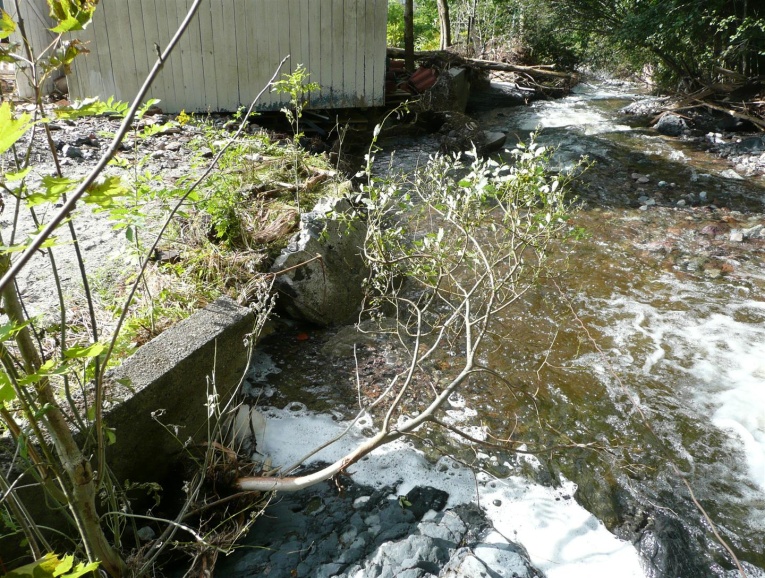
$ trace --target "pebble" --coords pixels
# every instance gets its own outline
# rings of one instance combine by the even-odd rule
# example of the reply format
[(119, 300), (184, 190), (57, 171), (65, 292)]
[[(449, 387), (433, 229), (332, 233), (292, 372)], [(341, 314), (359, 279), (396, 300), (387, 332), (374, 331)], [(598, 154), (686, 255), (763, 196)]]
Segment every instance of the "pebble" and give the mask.
[(676, 205), (679, 207), (685, 207), (687, 203), (686, 200), (682, 199), (681, 199), (677, 201)]
[(659, 181), (657, 185), (658, 187), (663, 188), (668, 187), (669, 185), (666, 181), (662, 180), (663, 181)]
[(725, 169), (721, 174), (722, 177), (730, 179), (738, 180), (742, 180), (745, 178), (742, 176), (734, 170), (732, 169)]
[(77, 147), (69, 145), (63, 145), (62, 151), (66, 157), (71, 158), (84, 158), (83, 154), (81, 149)]
[(636, 180), (640, 184), (646, 184), (651, 180), (646, 176), (642, 176)]
[(735, 229), (730, 232), (730, 238), (729, 236), (730, 242), (732, 242), (739, 243), (744, 241), (744, 234), (743, 230)]
[(706, 191), (701, 191), (699, 194), (699, 198), (701, 202), (705, 202), (707, 200), (708, 194)]

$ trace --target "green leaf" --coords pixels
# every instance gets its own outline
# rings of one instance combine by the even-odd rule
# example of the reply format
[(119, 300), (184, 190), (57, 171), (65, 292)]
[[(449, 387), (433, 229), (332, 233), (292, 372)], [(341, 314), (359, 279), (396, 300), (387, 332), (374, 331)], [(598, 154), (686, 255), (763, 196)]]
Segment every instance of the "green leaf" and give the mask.
[(55, 569), (53, 573), (53, 577), (58, 577), (63, 575), (71, 569), (74, 563), (74, 557), (70, 555), (65, 557), (58, 565)]
[(81, 346), (74, 346), (65, 350), (63, 355), (68, 359), (91, 358), (96, 357), (104, 351), (105, 347), (102, 343), (95, 343), (87, 347)]
[(0, 39), (5, 39), (9, 37), (16, 29), (16, 24), (8, 13), (1, 9), (0, 10)]
[(97, 4), (98, 0), (48, 0), (50, 11), (50, 15), (58, 22), (57, 26), (50, 29), (56, 33), (63, 33), (82, 30), (88, 25), (91, 20)]
[(102, 208), (107, 208), (113, 205), (115, 198), (126, 195), (127, 189), (122, 185), (120, 176), (111, 176), (104, 179), (100, 182), (93, 185), (88, 189), (86, 195), (83, 197), (84, 203), (95, 204)]
[(25, 386), (35, 384), (48, 377), (55, 375), (65, 375), (69, 370), (68, 364), (64, 363), (57, 364), (57, 360), (50, 359), (41, 366), (38, 371), (28, 375), (18, 381), (20, 385)]
[(5, 371), (0, 371), (0, 406), (2, 406), (6, 403), (12, 401), (16, 398), (16, 394), (15, 390), (12, 385), (10, 378)]
[(3, 102), (0, 106), (0, 155), (9, 149), (24, 135), (31, 125), (31, 116), (27, 114), (23, 114), (16, 119), (13, 118), (11, 106), (8, 102)]
[(42, 558), (36, 561), (16, 569), (3, 576), (3, 578), (51, 578), (55, 575), (53, 573), (60, 562), (59, 558), (55, 554), (49, 553)]
[(30, 208), (47, 203), (55, 203), (59, 201), (61, 196), (73, 190), (79, 181), (74, 179), (45, 176), (42, 181), (45, 190), (36, 192), (29, 195), (24, 199), (26, 204)]
[(97, 98), (88, 98), (74, 103), (69, 106), (59, 108), (54, 111), (56, 115), (59, 119), (68, 120), (72, 120), (83, 117), (106, 115), (123, 117), (129, 108), (128, 103), (115, 100), (112, 96), (105, 102), (101, 101)]
[[(0, 254), (10, 254), (15, 253), (22, 252), (28, 248), (31, 243), (31, 239), (28, 239), (27, 242), (11, 246), (6, 246), (0, 245)], [(41, 249), (45, 249), (50, 248), (56, 246), (58, 239), (55, 237), (50, 237), (44, 241), (40, 248)]]
[(5, 174), (5, 182), (14, 182), (19, 181), (25, 178), (31, 171), (32, 167), (28, 167), (23, 170), (18, 172), (8, 173)]

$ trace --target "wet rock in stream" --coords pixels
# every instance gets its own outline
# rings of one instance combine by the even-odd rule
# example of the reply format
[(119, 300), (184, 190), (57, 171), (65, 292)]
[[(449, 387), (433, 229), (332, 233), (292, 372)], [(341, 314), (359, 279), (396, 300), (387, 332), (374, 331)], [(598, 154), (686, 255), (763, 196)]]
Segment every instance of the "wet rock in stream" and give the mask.
[(393, 488), (374, 489), (351, 483), (343, 477), (343, 486), (330, 482), (296, 494), (280, 495), (255, 524), (244, 547), (228, 558), (219, 560), (215, 573), (233, 578), (258, 575), (279, 577), (352, 578), (457, 578), (505, 577), (532, 578), (543, 576), (532, 565), (522, 547), (507, 540), (491, 528), (480, 508), (473, 504), (444, 509), (449, 494), (432, 488), (416, 487), (405, 497), (397, 497)]

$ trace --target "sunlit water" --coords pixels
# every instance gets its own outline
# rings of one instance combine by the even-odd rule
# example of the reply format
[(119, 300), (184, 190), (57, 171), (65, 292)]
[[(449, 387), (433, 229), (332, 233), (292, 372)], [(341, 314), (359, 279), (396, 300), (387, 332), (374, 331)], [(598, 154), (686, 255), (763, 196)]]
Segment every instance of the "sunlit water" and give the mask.
[[(540, 400), (533, 412), (513, 404), (529, 424), (538, 411), (553, 427), (581, 443), (594, 439), (608, 440), (611, 455), (560, 454), (549, 461), (580, 484), (580, 499), (619, 530), (626, 512), (645, 516), (648, 524), (658, 517), (682, 524), (700, 564), (680, 561), (663, 568), (679, 576), (714, 576), (730, 568), (730, 556), (724, 554), (678, 475), (683, 474), (721, 533), (756, 577), (765, 565), (765, 303), (762, 240), (752, 240), (748, 246), (732, 246), (724, 236), (713, 244), (699, 242), (701, 224), (722, 217), (709, 209), (679, 210), (671, 206), (680, 193), (705, 191), (721, 205), (743, 212), (721, 214), (737, 227), (762, 222), (762, 180), (734, 181), (720, 176), (729, 166), (698, 151), (698, 146), (630, 127), (627, 117), (616, 113), (630, 98), (584, 86), (580, 95), (518, 111), (494, 111), (488, 120), (522, 134), (540, 128), (540, 140), (550, 145), (561, 144), (560, 165), (571, 164), (577, 154), (594, 152), (597, 163), (590, 184), (608, 210), (593, 209), (592, 194), (578, 220), (591, 234), (590, 240), (572, 245), (563, 296), (550, 298), (524, 318), (507, 318), (508, 333), (520, 322), (528, 325), (521, 333), (523, 342), (556, 336), (546, 368), (526, 378), (540, 388)], [(660, 178), (677, 184), (661, 212), (628, 207), (640, 195), (652, 196)], [(716, 257), (728, 264), (730, 273), (718, 276), (702, 269), (688, 275), (684, 265), (703, 255), (703, 259)], [(646, 191), (634, 191), (629, 173), (635, 171), (652, 176)], [(531, 426), (527, 435), (550, 441), (562, 438)], [(510, 351), (496, 360), (499, 365), (519, 364)], [(570, 304), (590, 335), (585, 334), (571, 312), (566, 310)]]
[[(623, 88), (582, 87), (568, 99), (488, 112), (480, 119), (484, 127), (509, 131), (511, 141), (540, 128), (539, 141), (560, 147), (555, 159), (560, 167), (572, 166), (584, 153), (598, 163), (589, 171), (576, 224), (588, 231), (588, 239), (569, 243), (552, 262), (560, 275), (556, 284), (546, 281), (516, 309), (497, 321), (497, 338), (482, 360), (513, 383), (515, 394), (494, 383), (475, 383), (453, 401), (450, 417), (462, 426), (516, 440), (538, 453), (534, 466), (512, 452), (466, 451), (455, 442), (452, 453), (502, 478), (518, 490), (503, 495), (504, 510), (487, 506), (494, 523), (524, 542), (521, 519), (541, 517), (542, 529), (529, 528), (525, 538), (532, 559), (550, 575), (682, 577), (737, 576), (732, 560), (713, 533), (700, 508), (692, 500), (684, 479), (724, 540), (732, 547), (750, 577), (765, 575), (765, 415), (765, 275), (762, 240), (731, 245), (724, 236), (707, 241), (699, 232), (707, 222), (728, 222), (732, 228), (764, 223), (762, 180), (733, 181), (720, 176), (729, 166), (698, 150), (698, 145), (661, 137), (617, 112), (638, 95)], [(306, 346), (279, 338), (269, 349), (281, 373), (254, 377), (262, 404), (283, 407), (288, 399), (299, 399), (314, 409), (348, 417), (356, 401), (348, 382), (338, 387), (339, 365)], [(492, 490), (487, 478), (466, 477), (462, 491), (449, 482), (456, 499), (488, 499)], [(727, 210), (718, 212), (702, 207), (677, 209), (673, 203), (681, 194), (703, 191)], [(370, 473), (357, 473), (365, 481), (401, 474), (402, 452), (391, 463), (387, 449)], [(578, 510), (554, 510), (568, 490), (601, 522), (594, 522)], [(520, 492), (521, 471), (545, 486), (564, 480), (558, 494), (544, 492), (528, 481)], [(636, 541), (644, 555), (641, 572), (635, 570), (634, 556), (618, 545)], [(641, 206), (639, 198), (658, 194), (663, 208)], [(628, 542), (601, 541), (600, 524)], [(634, 186), (632, 172), (652, 175), (644, 190)], [(435, 486), (441, 483), (437, 474), (416, 474)], [(544, 526), (572, 521), (545, 537)], [(288, 419), (281, 410), (270, 410), (276, 424)], [(660, 179), (676, 186), (658, 192)], [(517, 513), (507, 503), (511, 495), (519, 502)], [(319, 434), (297, 434), (302, 444)], [(576, 536), (592, 536), (588, 549)], [(417, 154), (417, 143), (402, 155)], [(322, 341), (322, 334), (311, 332), (311, 340)], [(439, 442), (450, 445), (449, 435)]]

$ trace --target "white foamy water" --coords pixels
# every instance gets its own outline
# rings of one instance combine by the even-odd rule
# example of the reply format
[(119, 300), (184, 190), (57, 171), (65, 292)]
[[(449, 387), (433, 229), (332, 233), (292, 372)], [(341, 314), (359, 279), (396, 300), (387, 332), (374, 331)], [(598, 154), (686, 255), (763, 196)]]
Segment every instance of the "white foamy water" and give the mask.
[(654, 295), (667, 294), (667, 302), (660, 307), (622, 296), (603, 304), (604, 331), (615, 340), (616, 348), (633, 357), (633, 366), (644, 374), (669, 384), (680, 402), (691, 403), (700, 420), (710, 420), (713, 425), (734, 435), (746, 457), (751, 479), (765, 491), (765, 322), (765, 303), (747, 299), (733, 291), (726, 293), (727, 303), (722, 304), (707, 292), (708, 287), (682, 283), (667, 275), (654, 288)]
[[(449, 507), (463, 503), (476, 502), (483, 506), (496, 531), (526, 548), (532, 561), (549, 578), (596, 578), (601, 577), (644, 578), (638, 555), (632, 545), (616, 538), (593, 516), (577, 504), (573, 497), (576, 485), (566, 480), (558, 489), (543, 487), (517, 475), (500, 480), (460, 466), (452, 460), (443, 457), (435, 466), (428, 463), (422, 454), (405, 441), (397, 441), (380, 448), (350, 468), (349, 473), (356, 482), (374, 487), (397, 486), (396, 495), (405, 495), (416, 486), (429, 486), (449, 492)], [(329, 416), (312, 414), (295, 406), (284, 409), (265, 409), (266, 424), (264, 437), (258, 444), (259, 451), (271, 457), (272, 465), (290, 465), (301, 459), (313, 448), (342, 432), (346, 426)], [(312, 457), (310, 461), (335, 461), (365, 439), (361, 431), (370, 424), (363, 419), (342, 440)]]

